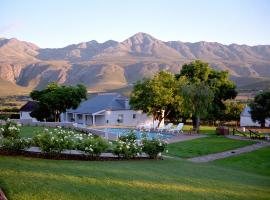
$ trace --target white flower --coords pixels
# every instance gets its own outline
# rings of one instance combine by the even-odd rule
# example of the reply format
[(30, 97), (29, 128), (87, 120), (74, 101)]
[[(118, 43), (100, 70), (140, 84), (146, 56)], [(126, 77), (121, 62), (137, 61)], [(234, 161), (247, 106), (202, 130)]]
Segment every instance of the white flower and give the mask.
[(92, 152), (93, 152), (93, 149), (91, 148), (88, 149)]
[(0, 128), (0, 131), (3, 132), (4, 132), (4, 128)]
[(168, 153), (168, 150), (166, 150), (166, 153)]
[(162, 146), (162, 143), (160, 141), (159, 146)]

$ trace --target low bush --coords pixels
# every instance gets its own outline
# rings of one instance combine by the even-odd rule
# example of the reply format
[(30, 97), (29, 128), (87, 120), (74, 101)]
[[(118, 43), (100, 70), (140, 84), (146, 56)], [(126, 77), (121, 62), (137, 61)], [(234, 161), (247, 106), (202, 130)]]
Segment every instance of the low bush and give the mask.
[(89, 136), (79, 142), (77, 148), (79, 150), (83, 151), (92, 156), (98, 156), (103, 152), (104, 152), (108, 149), (109, 145), (109, 143), (100, 137), (97, 137)]
[(136, 136), (132, 131), (130, 134), (124, 136), (120, 136), (118, 140), (117, 140), (114, 149), (113, 147), (113, 152), (114, 154), (127, 159), (132, 158), (139, 155), (140, 154), (142, 149), (138, 144), (138, 142)]
[(8, 138), (4, 138), (0, 140), (0, 147), (1, 149), (13, 152), (17, 152), (25, 149), (30, 147), (32, 143), (32, 141), (31, 139), (19, 138), (14, 138), (10, 137)]
[(61, 129), (63, 128), (59, 127), (50, 131), (45, 128), (42, 132), (34, 136), (33, 140), (35, 145), (39, 146), (42, 152), (60, 154), (63, 150), (67, 149), (71, 150), (72, 149), (76, 149), (76, 147), (79, 141), (83, 140), (83, 135), (81, 134), (77, 134), (72, 131)]
[(165, 151), (166, 147), (166, 143), (165, 143), (162, 141), (158, 139), (146, 140), (148, 139), (143, 139), (143, 144), (142, 151), (149, 155), (150, 158), (154, 158), (156, 159), (160, 153), (163, 153), (161, 152)]
[(21, 126), (15, 122), (12, 121), (8, 119), (6, 122), (6, 124), (2, 127), (0, 129), (0, 136), (4, 137), (5, 138), (18, 138), (19, 136), (20, 130), (19, 126)]

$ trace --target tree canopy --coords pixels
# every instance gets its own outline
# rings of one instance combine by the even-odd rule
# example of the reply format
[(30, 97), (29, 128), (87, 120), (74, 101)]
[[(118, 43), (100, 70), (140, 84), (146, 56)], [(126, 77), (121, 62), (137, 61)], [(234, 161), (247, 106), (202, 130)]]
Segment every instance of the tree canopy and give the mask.
[(213, 93), (214, 96), (211, 108), (208, 113), (207, 119), (218, 120), (222, 118), (222, 113), (224, 113), (226, 106), (224, 102), (229, 99), (234, 99), (237, 94), (236, 90), (236, 86), (233, 82), (229, 80), (229, 76), (228, 72), (224, 71), (218, 71), (211, 68), (208, 63), (203, 62), (199, 60), (197, 60), (188, 64), (184, 64), (179, 74), (176, 75), (176, 79), (184, 76), (192, 83), (199, 83), (201, 82), (209, 87)]
[(182, 107), (183, 111), (186, 115), (190, 115), (194, 120), (193, 128), (199, 132), (200, 120), (201, 117), (205, 117), (208, 113), (209, 109), (211, 108), (211, 104), (213, 100), (213, 93), (209, 87), (203, 83), (202, 82), (198, 82), (196, 83), (190, 83), (182, 86), (180, 90), (181, 93), (183, 97), (183, 105)]
[(60, 119), (60, 114), (68, 109), (73, 108), (71, 109), (76, 109), (81, 102), (82, 100), (87, 98), (86, 94), (87, 92), (85, 86), (81, 85), (73, 86), (59, 86), (55, 83), (50, 83), (45, 89), (40, 91), (36, 90), (32, 91), (30, 95), (32, 99), (37, 101), (38, 105), (37, 109), (32, 112), (31, 116), (36, 118), (41, 121), (45, 120), (50, 121), (59, 121)]
[(255, 96), (254, 101), (249, 104), (251, 105), (249, 105), (251, 109), (250, 114), (251, 112), (251, 117), (253, 121), (257, 121), (262, 125), (260, 126), (265, 127), (265, 120), (268, 118), (270, 118), (270, 91), (265, 91), (267, 92), (262, 92)]
[(134, 87), (131, 95), (130, 102), (131, 108), (137, 110), (141, 110), (146, 113), (153, 115), (154, 119), (160, 122), (166, 117), (173, 111), (181, 109), (182, 97), (178, 93), (178, 89), (180, 84), (182, 80), (176, 80), (173, 74), (168, 72), (162, 71), (157, 74), (151, 79), (145, 79), (136, 83)]

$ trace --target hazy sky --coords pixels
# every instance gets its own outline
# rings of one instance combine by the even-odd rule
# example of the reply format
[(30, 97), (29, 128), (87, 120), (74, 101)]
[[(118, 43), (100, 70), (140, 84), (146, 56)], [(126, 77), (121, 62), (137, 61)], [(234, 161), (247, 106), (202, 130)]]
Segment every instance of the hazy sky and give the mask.
[(234, 43), (254, 45), (259, 44), (270, 44), (270, 0), (178, 0), (24, 0), (0, 0), (0, 37), (5, 37), (9, 38), (13, 37), (32, 42), (42, 47), (62, 47), (69, 44), (92, 40), (94, 39), (100, 42), (110, 39), (121, 41), (138, 32), (145, 32), (157, 38), (165, 41), (172, 40), (178, 40), (186, 42), (209, 41), (214, 41), (226, 44)]

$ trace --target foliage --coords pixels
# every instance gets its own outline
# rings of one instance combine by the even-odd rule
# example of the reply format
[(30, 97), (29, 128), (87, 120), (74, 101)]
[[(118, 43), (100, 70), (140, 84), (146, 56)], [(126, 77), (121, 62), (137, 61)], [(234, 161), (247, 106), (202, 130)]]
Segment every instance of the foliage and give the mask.
[(138, 144), (136, 136), (132, 131), (131, 133), (123, 136), (120, 136), (116, 143), (115, 147), (113, 148), (113, 152), (114, 154), (127, 159), (133, 158), (141, 153), (141, 148)]
[(265, 91), (267, 92), (262, 92), (255, 96), (254, 101), (249, 104), (251, 105), (249, 105), (251, 109), (250, 114), (251, 112), (251, 117), (253, 121), (257, 121), (262, 125), (260, 126), (265, 127), (265, 119), (270, 118), (270, 91)]
[(6, 124), (1, 128), (0, 129), (0, 137), (1, 135), (5, 138), (18, 138), (19, 136), (20, 130), (19, 126), (21, 126), (15, 122), (12, 121), (8, 119), (6, 122)]
[(172, 110), (181, 110), (181, 106), (182, 98), (178, 95), (177, 90), (179, 86), (183, 81), (182, 79), (176, 80), (173, 74), (169, 73), (170, 72), (161, 71), (151, 79), (146, 79), (142, 81), (138, 81), (135, 85), (132, 92), (130, 100), (130, 104), (132, 109), (137, 110), (141, 110), (146, 113), (152, 114), (155, 120), (159, 120), (160, 123), (164, 118), (168, 116)]
[(207, 119), (217, 120), (221, 118), (223, 113), (226, 108), (224, 101), (235, 98), (237, 94), (236, 90), (236, 86), (233, 82), (229, 80), (229, 73), (225, 71), (218, 71), (210, 68), (209, 64), (201, 61), (199, 59), (188, 64), (183, 65), (180, 74), (175, 75), (178, 79), (184, 76), (192, 83), (198, 83), (202, 82), (210, 88), (214, 95), (214, 97), (211, 108), (208, 113)]
[(68, 149), (75, 149), (79, 141), (83, 140), (83, 134), (75, 134), (73, 131), (65, 130), (60, 127), (57, 128), (51, 131), (45, 128), (42, 132), (33, 137), (33, 140), (36, 145), (39, 146), (42, 152), (60, 154), (63, 150)]
[(41, 91), (36, 90), (32, 91), (30, 95), (32, 99), (38, 101), (38, 107), (31, 114), (31, 116), (41, 121), (45, 119), (48, 121), (59, 121), (60, 119), (60, 114), (70, 108), (74, 109), (77, 108), (80, 103), (83, 99), (86, 99), (86, 91), (87, 93), (85, 86), (81, 85), (78, 85), (74, 87), (72, 86), (59, 86), (55, 83), (52, 83), (47, 86), (47, 88)]
[(80, 141), (81, 142), (77, 145), (77, 149), (83, 151), (92, 156), (98, 156), (103, 152), (104, 152), (108, 149), (109, 145), (109, 143), (100, 137), (89, 136), (84, 139)]
[(191, 115), (194, 119), (195, 117), (195, 123), (196, 121), (194, 128), (199, 131), (199, 126), (200, 126), (199, 122), (201, 117), (205, 117), (208, 113), (209, 109), (211, 108), (211, 104), (213, 100), (213, 93), (208, 86), (201, 82), (196, 82), (198, 83), (192, 83), (182, 86), (181, 90), (180, 91), (183, 97), (183, 110), (187, 115)]
[(144, 138), (143, 143), (142, 151), (149, 155), (150, 158), (157, 158), (157, 157), (160, 153), (164, 152), (164, 151), (166, 147), (166, 143), (158, 139), (154, 139), (150, 140), (145, 139)]
[(1, 149), (13, 152), (19, 152), (17, 151), (23, 150), (30, 147), (32, 143), (32, 141), (31, 139), (21, 138), (7, 137), (9, 138), (4, 138), (0, 140), (0, 146)]
[(227, 121), (240, 121), (240, 117), (241, 113), (243, 110), (245, 106), (243, 106), (245, 105), (239, 102), (225, 102), (226, 108), (226, 109), (223, 114), (222, 120)]

